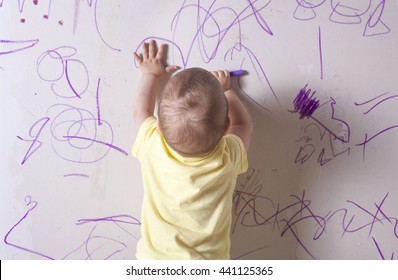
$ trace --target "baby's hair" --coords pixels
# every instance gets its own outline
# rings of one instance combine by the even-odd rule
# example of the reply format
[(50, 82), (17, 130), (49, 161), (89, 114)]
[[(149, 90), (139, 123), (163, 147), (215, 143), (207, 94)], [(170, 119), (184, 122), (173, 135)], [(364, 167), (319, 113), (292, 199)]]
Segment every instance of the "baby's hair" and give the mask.
[(174, 150), (183, 155), (192, 156), (197, 156), (206, 154), (214, 150), (224, 134), (228, 124), (228, 104), (221, 85), (215, 76), (206, 70), (199, 68), (190, 68), (180, 72), (171, 78), (166, 85), (159, 102), (158, 115), (160, 129), (168, 145)]

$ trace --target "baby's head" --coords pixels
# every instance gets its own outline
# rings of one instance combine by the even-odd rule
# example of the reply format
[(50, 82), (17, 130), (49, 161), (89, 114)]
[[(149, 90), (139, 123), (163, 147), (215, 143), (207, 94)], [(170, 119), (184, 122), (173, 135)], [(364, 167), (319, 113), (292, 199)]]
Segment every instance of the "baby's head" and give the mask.
[(229, 124), (228, 115), (228, 104), (221, 85), (215, 76), (206, 70), (199, 68), (191, 68), (182, 71), (171, 78), (166, 85), (159, 102), (158, 117), (158, 121), (159, 127), (168, 145), (176, 151), (181, 154), (189, 156), (197, 156), (206, 154), (212, 151), (217, 145), (226, 131)]

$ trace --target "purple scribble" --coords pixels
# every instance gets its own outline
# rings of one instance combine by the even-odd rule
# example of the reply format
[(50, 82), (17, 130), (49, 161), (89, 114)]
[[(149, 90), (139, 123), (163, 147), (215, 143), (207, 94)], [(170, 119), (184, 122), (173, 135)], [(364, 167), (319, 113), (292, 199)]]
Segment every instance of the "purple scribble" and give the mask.
[[(375, 241), (376, 236), (382, 229), (384, 238), (388, 236), (396, 240), (398, 239), (398, 217), (389, 214), (385, 205), (389, 194), (387, 192), (379, 203), (374, 202), (375, 209), (367, 208), (352, 200), (347, 200), (347, 206), (336, 210), (328, 211), (326, 214), (317, 212), (315, 208), (312, 206), (313, 202), (307, 198), (304, 190), (301, 196), (291, 195), (292, 201), (283, 205), (276, 203), (270, 198), (261, 194), (263, 186), (259, 181), (260, 170), (254, 169), (249, 169), (241, 184), (239, 181), (233, 197), (233, 215), (232, 234), (235, 234), (237, 227), (253, 228), (255, 230), (258, 226), (264, 231), (268, 228), (269, 230), (278, 232), (281, 237), (290, 234), (298, 243), (308, 256), (314, 259), (317, 258), (310, 248), (318, 240), (322, 237), (325, 238), (332, 233), (328, 229), (330, 224), (341, 226), (342, 238), (346, 235), (363, 234), (364, 231), (368, 231), (368, 242)], [(310, 229), (313, 231), (312, 240), (308, 241), (304, 241), (304, 236), (308, 236)], [(243, 256), (255, 252), (257, 249), (251, 249), (239, 256)], [(257, 246), (258, 250), (266, 249), (266, 245)], [(382, 255), (380, 248), (377, 244), (377, 254)], [(393, 252), (391, 259), (395, 256)]]
[[(305, 117), (311, 121), (311, 123), (305, 126), (303, 132), (306, 134), (299, 137), (296, 142), (301, 144), (301, 145), (295, 159), (295, 163), (305, 164), (312, 156), (316, 154), (317, 146), (321, 143), (318, 154), (317, 162), (322, 166), (334, 159), (344, 154), (349, 155), (351, 150), (349, 146), (351, 137), (351, 129), (348, 122), (336, 116), (335, 107), (337, 103), (331, 96), (329, 101), (325, 102), (321, 105), (318, 100), (314, 98), (315, 90), (311, 95), (311, 90), (306, 90), (307, 84), (299, 93), (294, 101), (294, 110), (288, 112), (295, 113), (299, 113), (301, 120)], [(317, 117), (313, 116), (314, 110), (330, 104), (331, 115), (329, 122), (322, 121)]]
[(239, 255), (235, 257), (234, 256), (234, 260), (238, 260), (243, 258), (244, 257), (257, 252), (268, 248), (270, 247), (269, 245), (266, 245), (262, 246), (258, 248), (248, 251), (243, 254)]
[[(255, 9), (254, 3), (258, 2), (257, 0), (255, 1), (247, 0), (249, 3), (250, 8), (251, 8), (256, 19), (256, 20), (263, 30), (267, 32), (268, 34), (273, 35), (273, 33), (269, 26), (260, 13), (260, 10), (256, 8)], [(271, 1), (267, 2), (270, 3)]]
[(18, 6), (20, 13), (22, 13), (24, 9), (25, 1), (26, 0), (18, 0)]
[(314, 96), (316, 92), (316, 91), (311, 92), (313, 91), (310, 89), (307, 90), (308, 83), (303, 89), (302, 87), (293, 102), (294, 106), (294, 110), (293, 113), (299, 113), (300, 117), (300, 119), (307, 118), (311, 117), (312, 115), (316, 110), (319, 106), (319, 100), (317, 100)]
[(113, 222), (130, 224), (137, 225), (141, 225), (140, 221), (134, 217), (130, 215), (125, 215), (117, 215), (99, 218), (83, 219), (79, 219), (76, 224), (76, 225), (80, 225), (88, 223), (97, 222)]
[(45, 15), (46, 17), (46, 19), (48, 19), (50, 15), (51, 8), (52, 2), (52, 0), (50, 0), (48, 1), (48, 5), (47, 14)]
[[(30, 196), (26, 196), (25, 200), (28, 210), (18, 222), (8, 231), (3, 240), (6, 245), (13, 247), (17, 249), (49, 260), (73, 258), (73, 254), (79, 254), (79, 259), (109, 259), (122, 252), (127, 249), (131, 250), (126, 243), (121, 237), (121, 233), (126, 233), (128, 238), (132, 237), (136, 240), (138, 239), (125, 227), (126, 225), (139, 226), (140, 224), (139, 220), (130, 215), (124, 214), (109, 216), (101, 218), (87, 219), (80, 219), (75, 225), (80, 227), (86, 225), (95, 224), (91, 229), (87, 238), (79, 245), (70, 251), (61, 258), (57, 258), (44, 253), (39, 249), (33, 249), (20, 245), (15, 242), (11, 241), (13, 233), (17, 231), (19, 227), (23, 224), (34, 209), (38, 206), (38, 202), (32, 200)], [(101, 225), (106, 223), (114, 226), (112, 231), (114, 236), (110, 236), (101, 230)], [(117, 234), (116, 230), (120, 230)], [(73, 230), (70, 234), (74, 234)]]
[[(49, 114), (54, 115), (52, 119), (50, 131), (52, 136), (52, 146), (55, 153), (63, 159), (71, 162), (82, 163), (92, 163), (97, 162), (105, 157), (111, 149), (117, 150), (123, 154), (128, 155), (124, 150), (114, 145), (114, 133), (111, 124), (105, 120), (101, 120), (101, 126), (98, 125), (98, 119), (88, 110), (65, 104), (55, 104), (49, 108)], [(98, 139), (101, 134), (101, 140)]]
[(128, 156), (128, 153), (122, 149), (109, 143), (108, 143), (98, 140), (85, 137), (77, 136), (64, 136), (64, 138), (69, 139), (75, 139), (86, 140), (92, 142), (101, 144), (109, 147), (118, 151), (127, 156)]
[(362, 22), (361, 16), (369, 10), (370, 6), (370, 0), (368, 7), (364, 10), (366, 11), (361, 11), (361, 8), (353, 7), (346, 5), (342, 4), (339, 0), (334, 6), (334, 1), (332, 1), (331, 4), (332, 9), (332, 13), (330, 15), (329, 20), (332, 22), (340, 24), (358, 24)]
[[(51, 120), (50, 130), (51, 136), (51, 144), (54, 152), (60, 157), (65, 160), (78, 163), (92, 163), (97, 162), (105, 157), (111, 149), (113, 149), (127, 156), (127, 152), (113, 144), (114, 139), (114, 135), (112, 127), (106, 120), (101, 121), (101, 126), (98, 125), (98, 121), (90, 111), (84, 109), (80, 109), (66, 104), (55, 104), (49, 108), (48, 113), (54, 115), (54, 117), (44, 117), (35, 122), (31, 127), (29, 131), (29, 136), (32, 139), (27, 139), (20, 136), (16, 136), (20, 140), (31, 143), (21, 163), (22, 166), (43, 144), (39, 138), (47, 124)], [(99, 140), (97, 135), (102, 135), (103, 140)], [(92, 150), (96, 150), (95, 154)]]
[[(366, 22), (362, 36), (373, 36), (386, 34), (390, 32), (390, 28), (381, 20), (383, 14), (386, 1), (384, 0), (350, 1), (334, 0), (330, 0), (330, 6), (324, 5), (327, 1), (325, 0), (314, 1), (296, 0), (297, 6), (293, 13), (293, 17), (298, 20), (305, 21), (309, 21), (314, 19), (318, 16), (317, 13), (320, 8), (328, 12), (326, 9), (331, 9), (329, 17), (329, 21), (337, 24), (346, 25), (358, 25), (364, 22)], [(375, 2), (379, 2), (377, 4), (373, 5)]]
[[(385, 98), (380, 101), (379, 101), (368, 110), (363, 113), (365, 115), (372, 111), (374, 109), (382, 103), (383, 103), (390, 100), (398, 97), (398, 95), (392, 95), (390, 96)], [(377, 96), (376, 97), (364, 102), (360, 103), (355, 102), (353, 103), (357, 106), (362, 106), (376, 100), (377, 99), (390, 93), (391, 92), (387, 92)]]
[(29, 136), (33, 139), (25, 139), (19, 136), (17, 136), (17, 138), (23, 141), (27, 142), (31, 142), (31, 144), (23, 159), (20, 165), (24, 165), (27, 160), (42, 146), (43, 142), (39, 140), (38, 140), (42, 132), (42, 131), (48, 122), (49, 122), (50, 118), (46, 117), (43, 117), (34, 123), (31, 127), (29, 131)]
[[(68, 84), (70, 88), (76, 97), (81, 98), (81, 94), (82, 94), (87, 90), (89, 81), (88, 80), (88, 72), (86, 67), (81, 61), (73, 59), (69, 59), (65, 60), (65, 77)], [(70, 72), (68, 67), (72, 62), (75, 63), (80, 64), (83, 68), (83, 73), (86, 73), (86, 77), (87, 77), (85, 86), (80, 94), (77, 91), (71, 82), (69, 75)], [(80, 79), (78, 80), (81, 80), (81, 76)]]
[[(39, 56), (36, 63), (38, 76), (43, 80), (49, 82), (57, 81), (61, 79), (65, 72), (64, 66), (64, 62), (61, 54), (56, 50), (48, 50)], [(52, 70), (51, 72), (46, 69), (46, 62), (49, 63), (54, 63), (53, 59), (55, 62), (60, 61), (56, 69), (53, 64), (51, 71)]]
[(14, 53), (28, 49), (34, 47), (39, 41), (39, 39), (34, 39), (30, 40), (0, 40), (0, 56)]
[[(128, 245), (124, 242), (120, 240), (120, 233), (118, 237), (109, 236), (105, 233), (101, 232), (101, 224), (97, 224), (93, 226), (87, 238), (76, 248), (70, 252), (65, 255), (61, 260), (70, 259), (75, 259), (77, 258), (72, 256), (75, 254), (82, 254), (84, 255), (79, 255), (79, 259), (91, 260), (96, 259), (101, 259), (106, 260), (110, 259), (116, 255), (128, 249)], [(115, 225), (119, 227), (118, 223), (115, 222)]]
[(92, 7), (93, 2), (98, 0), (87, 0), (87, 5), (90, 7)]
[[(182, 14), (191, 10), (196, 11), (198, 26), (196, 30), (193, 30), (193, 37), (190, 41), (190, 46), (185, 57), (182, 58), (184, 68), (186, 67), (192, 51), (196, 44), (204, 62), (208, 63), (214, 59), (225, 37), (234, 27), (238, 28), (239, 34), (238, 43), (241, 43), (241, 22), (254, 16), (262, 30), (271, 35), (272, 35), (272, 32), (262, 16), (261, 16), (260, 12), (269, 5), (270, 1), (269, 1), (257, 9), (254, 4), (260, 1), (249, 1), (249, 5), (244, 8), (240, 11), (236, 11), (230, 7), (224, 7), (214, 8), (216, 1), (215, 1), (207, 8), (200, 4), (189, 4), (184, 1), (184, 2), (174, 17), (171, 24), (171, 28), (173, 32), (173, 38), (169, 42), (175, 42), (177, 38), (178, 27), (184, 24), (179, 24)], [(230, 23), (225, 24), (218, 21), (216, 15), (223, 13), (234, 15)], [(205, 27), (210, 24), (218, 28), (211, 35), (206, 32)], [(181, 48), (178, 47), (179, 53), (182, 54)], [(173, 48), (178, 45), (174, 43)], [(205, 14), (204, 18), (200, 15)], [(183, 42), (187, 41), (186, 40), (185, 36)], [(225, 25), (225, 29), (221, 27)], [(147, 37), (143, 42), (148, 39)], [(141, 44), (136, 48), (138, 49)]]
[[(100, 79), (98, 79), (95, 97), (97, 111), (96, 116), (88, 110), (61, 103), (49, 107), (48, 112), (52, 119), (50, 131), (52, 136), (51, 141), (53, 150), (58, 156), (67, 161), (79, 163), (92, 163), (97, 162), (105, 157), (111, 149), (116, 150), (127, 156), (127, 152), (113, 144), (114, 138), (113, 128), (110, 123), (101, 118), (99, 97), (100, 87)], [(77, 54), (77, 49), (71, 46), (62, 46), (42, 53), (37, 60), (37, 74), (44, 81), (49, 82), (52, 92), (56, 95), (66, 99), (75, 98), (82, 99), (83, 94), (87, 92), (89, 84), (89, 77), (88, 70), (84, 63), (80, 60), (75, 58)], [(61, 86), (66, 84), (66, 90)], [(99, 139), (99, 135), (104, 139)]]
[(80, 177), (89, 178), (89, 175), (85, 174), (77, 173), (72, 173), (68, 174), (65, 174), (64, 177)]
[(379, 246), (374, 237), (372, 237), (373, 240), (378, 252), (379, 253), (382, 260), (385, 260), (385, 258)]
[(101, 119), (100, 109), (99, 98), (100, 81), (102, 80), (98, 79), (97, 87), (96, 92), (96, 101), (97, 113), (98, 125), (101, 125), (102, 124)]
[(323, 69), (323, 60), (322, 47), (321, 30), (320, 25), (318, 28), (318, 42), (319, 48), (320, 64), (320, 71), (321, 73), (320, 78), (322, 81), (324, 76)]
[(371, 111), (376, 107), (382, 103), (391, 99), (396, 98), (398, 97), (398, 95), (395, 95), (388, 97), (382, 100), (377, 103), (367, 111), (363, 113), (365, 114), (369, 113)]
[[(106, 42), (101, 33), (98, 22), (98, 17), (97, 8), (98, 2), (99, 1), (95, 0), (94, 7), (94, 18), (95, 26), (97, 33), (99, 36), (102, 42), (109, 48), (115, 51), (121, 52), (120, 51), (122, 50), (111, 46), (108, 42)], [(88, 5), (91, 6), (94, 0), (92, 1), (88, 1)], [(109, 3), (107, 2), (102, 2), (105, 3)]]
[[(40, 55), (36, 62), (37, 68), (37, 73), (41, 79), (47, 82), (51, 82), (51, 90), (56, 95), (63, 98), (77, 98), (81, 99), (81, 96), (87, 91), (89, 84), (89, 77), (87, 68), (84, 63), (80, 60), (72, 58), (77, 52), (76, 48), (68, 46), (62, 46), (55, 49), (46, 51)], [(69, 90), (58, 90), (59, 81), (60, 83), (64, 77)], [(72, 81), (72, 69), (75, 78)]]
[[(253, 68), (256, 75), (258, 79), (262, 83), (266, 83), (270, 92), (266, 94), (266, 100), (275, 100), (280, 106), (280, 102), (272, 86), (264, 69), (256, 55), (247, 47), (240, 43), (236, 43), (232, 48), (227, 51), (224, 57), (224, 62), (228, 56), (232, 61), (237, 54), (245, 55), (240, 65), (240, 69), (244, 69)], [(260, 103), (253, 99), (243, 88), (240, 84), (238, 78), (238, 83), (241, 90), (245, 95), (257, 105), (269, 112), (271, 112), (267, 107), (267, 106)], [(246, 57), (250, 63), (246, 67)]]
[[(372, 222), (366, 225), (367, 226), (369, 226), (370, 225), (368, 237), (370, 238), (373, 233), (373, 229), (376, 222), (381, 223), (382, 223), (382, 220), (386, 219), (390, 224), (392, 223), (391, 221), (385, 214), (381, 209), (381, 208), (385, 201), (388, 196), (388, 192), (378, 206), (378, 204), (374, 203), (374, 204), (376, 207), (376, 213), (374, 214), (370, 211), (361, 206), (357, 203), (349, 200), (346, 201), (354, 205), (372, 217)], [(378, 217), (379, 213), (381, 213), (383, 217), (381, 218)]]
[(376, 100), (377, 99), (390, 93), (391, 92), (386, 92), (384, 93), (379, 95), (371, 99), (360, 103), (359, 102), (355, 102), (353, 103), (357, 106), (361, 106), (369, 103)]
[(79, 252), (84, 252), (85, 259), (109, 259), (117, 254), (129, 249), (126, 242), (121, 241), (120, 232), (115, 238), (101, 233), (100, 226), (106, 224), (113, 225), (123, 232), (127, 234), (129, 238), (132, 237), (136, 240), (138, 239), (125, 227), (126, 225), (137, 226), (141, 225), (138, 219), (130, 215), (124, 214), (119, 215), (108, 216), (99, 218), (79, 219), (75, 224), (78, 226), (90, 225), (94, 224), (86, 240), (78, 247), (63, 257), (62, 259), (66, 259)]
[[(204, 63), (208, 64), (218, 57), (220, 50), (226, 47), (227, 51), (223, 55), (225, 61), (227, 57), (237, 60), (236, 55), (244, 56), (239, 63), (246, 70), (257, 74), (258, 80), (261, 84), (267, 84), (269, 90), (266, 91), (266, 100), (267, 104), (261, 104), (253, 99), (242, 90), (251, 100), (264, 109), (271, 112), (268, 108), (274, 103), (280, 104), (263, 67), (254, 53), (242, 43), (242, 22), (249, 19), (255, 19), (260, 29), (267, 34), (272, 36), (273, 32), (261, 12), (268, 7), (271, 1), (256, 1), (250, 0), (247, 5), (239, 10), (229, 7), (221, 5), (217, 6), (218, 2), (214, 1), (208, 5), (204, 5), (202, 2), (192, 3), (184, 1), (172, 19), (171, 23), (172, 39), (155, 36), (149, 36), (143, 39), (137, 46), (136, 51), (138, 51), (142, 43), (152, 39), (162, 43), (166, 43), (170, 46), (172, 55), (171, 59), (173, 64), (181, 65), (184, 69), (189, 66), (190, 59), (194, 51), (197, 51)], [(187, 13), (190, 23), (192, 20), (192, 14), (195, 18), (196, 26), (191, 32), (192, 36), (187, 38), (186, 34), (182, 33), (183, 36), (179, 36), (181, 30), (186, 30), (184, 18)], [(238, 33), (236, 42), (231, 43), (228, 41), (224, 42), (227, 35)], [(220, 15), (228, 16), (228, 22), (219, 20)], [(188, 46), (187, 48), (182, 47), (181, 44)], [(242, 65), (247, 62), (248, 64)]]
[(383, 14), (385, 6), (385, 0), (381, 0), (380, 2), (375, 9), (370, 15), (365, 27), (364, 31), (363, 36), (371, 36), (387, 34), (390, 32), (390, 28), (381, 20), (381, 18)]
[(342, 127), (341, 131), (346, 133), (340, 136), (339, 134), (338, 136), (338, 132), (334, 132), (319, 120), (313, 117), (310, 118), (314, 120), (315, 121), (321, 126), (326, 129), (327, 133), (328, 131), (334, 139), (337, 140), (341, 141), (341, 143), (349, 143), (351, 138), (351, 130), (349, 124), (344, 120), (336, 116), (335, 107), (337, 103), (334, 98), (330, 97), (330, 100), (324, 104), (322, 106), (328, 103), (330, 103), (332, 114), (331, 119), (338, 123), (339, 127)]
[(55, 259), (47, 255), (32, 249), (26, 248), (16, 244), (9, 240), (10, 239), (10, 235), (18, 228), (21, 223), (23, 223), (30, 213), (32, 211), (37, 207), (38, 203), (38, 202), (32, 200), (30, 196), (25, 197), (26, 206), (29, 208), (22, 218), (8, 231), (3, 240), (5, 244), (13, 247), (19, 250), (20, 250), (31, 253), (32, 254), (40, 256), (46, 259), (52, 260)]
[[(336, 117), (335, 112), (336, 101), (332, 97), (330, 100), (319, 107), (324, 106), (330, 103), (331, 113), (330, 121), (326, 124), (313, 116), (309, 116), (310, 123), (304, 127), (303, 132), (306, 133), (295, 141), (301, 145), (295, 159), (295, 163), (305, 164), (305, 163), (316, 154), (316, 149), (318, 155), (317, 162), (322, 166), (330, 162), (334, 159), (343, 155), (350, 155), (351, 147), (350, 148), (351, 129), (348, 123), (341, 119)], [(334, 125), (334, 128), (330, 123), (331, 120)]]
[(383, 134), (391, 130), (396, 129), (398, 128), (398, 125), (395, 125), (388, 127), (378, 132), (369, 138), (367, 133), (365, 133), (365, 139), (363, 140), (364, 141), (355, 145), (357, 146), (363, 146), (363, 159), (365, 159), (365, 155), (366, 145), (373, 140)]
[(321, 3), (317, 4), (317, 5), (310, 3), (305, 0), (300, 0), (295, 2), (299, 3), (298, 4), (294, 12), (293, 17), (298, 20), (305, 21), (307, 21), (313, 19), (317, 16), (315, 12), (315, 8), (316, 8), (323, 4), (326, 0), (322, 0)]

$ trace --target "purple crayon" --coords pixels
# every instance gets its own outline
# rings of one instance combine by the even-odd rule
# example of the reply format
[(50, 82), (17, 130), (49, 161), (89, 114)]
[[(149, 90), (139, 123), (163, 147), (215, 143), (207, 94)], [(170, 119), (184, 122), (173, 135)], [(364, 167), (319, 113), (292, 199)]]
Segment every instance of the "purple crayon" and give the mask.
[(234, 71), (230, 71), (230, 76), (240, 76), (245, 74), (246, 73), (245, 70), (236, 70)]

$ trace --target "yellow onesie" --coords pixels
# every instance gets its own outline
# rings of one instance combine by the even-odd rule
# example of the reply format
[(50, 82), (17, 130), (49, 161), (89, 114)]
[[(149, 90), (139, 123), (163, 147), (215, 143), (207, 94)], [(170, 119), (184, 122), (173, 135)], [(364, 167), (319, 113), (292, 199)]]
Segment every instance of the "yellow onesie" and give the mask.
[(148, 117), (140, 127), (132, 149), (132, 154), (140, 160), (144, 187), (144, 196), (142, 208), (141, 229), (142, 236), (137, 245), (136, 258), (141, 259), (230, 259), (230, 232), (232, 209), (232, 196), (238, 175), (246, 171), (248, 167), (246, 151), (240, 138), (231, 134), (224, 136), (214, 151), (205, 157), (184, 157), (170, 148), (157, 128), (155, 117)]

